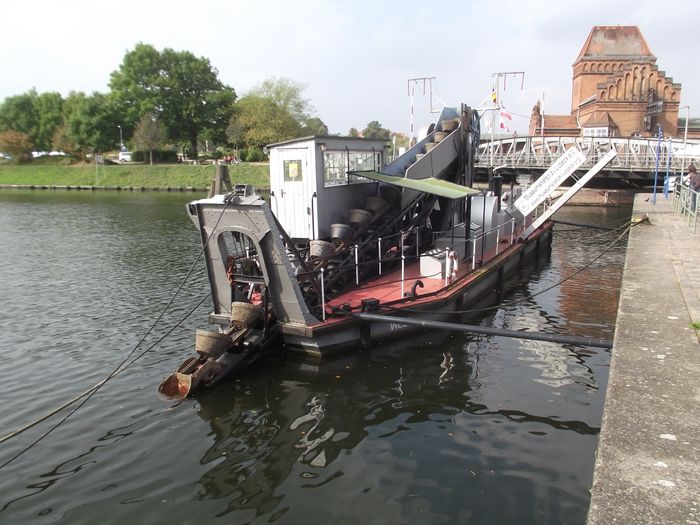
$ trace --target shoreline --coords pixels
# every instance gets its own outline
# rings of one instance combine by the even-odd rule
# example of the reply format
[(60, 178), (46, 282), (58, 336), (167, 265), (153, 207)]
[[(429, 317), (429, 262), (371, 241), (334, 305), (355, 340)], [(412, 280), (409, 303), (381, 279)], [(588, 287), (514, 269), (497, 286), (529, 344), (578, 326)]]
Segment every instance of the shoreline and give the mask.
[[(117, 185), (100, 186), (92, 185), (59, 185), (37, 184), (26, 185), (18, 184), (0, 184), (0, 190), (23, 190), (46, 191), (101, 191), (124, 192), (174, 192), (189, 193), (208, 192), (210, 187), (186, 186), (137, 186), (127, 185), (123, 186)], [(566, 205), (571, 206), (603, 206), (607, 207), (622, 206), (631, 206), (634, 201), (635, 195), (641, 191), (628, 189), (612, 190), (589, 188), (584, 188)], [(269, 192), (269, 186), (256, 187), (256, 191)], [(556, 191), (563, 191), (567, 188), (562, 187)]]
[(124, 192), (136, 191), (147, 192), (145, 191), (164, 192), (208, 192), (210, 188), (204, 188), (188, 186), (149, 187), (143, 186), (110, 186), (66, 185), (52, 185), (36, 184), (28, 185), (0, 184), (0, 190), (39, 190), (62, 191), (126, 191)]

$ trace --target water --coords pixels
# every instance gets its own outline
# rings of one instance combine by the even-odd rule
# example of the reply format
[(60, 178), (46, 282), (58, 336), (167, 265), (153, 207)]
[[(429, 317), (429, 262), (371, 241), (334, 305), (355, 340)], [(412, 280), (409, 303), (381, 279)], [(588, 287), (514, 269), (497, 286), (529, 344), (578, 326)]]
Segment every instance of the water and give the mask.
[[(157, 383), (193, 351), (194, 329), (205, 324), (209, 306), (206, 302), (159, 346), (105, 386), (67, 422), (0, 472), (0, 523), (197, 523), (420, 523), (584, 523), (609, 364), (609, 351), (542, 342), (430, 332), (323, 363), (280, 357), (256, 367), (237, 379), (194, 400), (164, 402), (156, 398)], [(199, 236), (183, 210), (189, 194), (0, 192), (0, 292), (0, 345), (2, 349), (0, 435), (4, 435), (52, 409), (105, 377), (132, 349), (170, 299), (199, 253)], [(517, 302), (467, 320), (494, 326), (612, 338), (626, 242), (563, 285), (528, 300), (527, 296), (562, 280), (600, 253), (617, 234), (558, 225), (550, 261), (517, 276), (502, 301)], [(201, 260), (176, 301), (145, 344), (150, 344), (172, 327), (208, 292)], [(567, 208), (559, 215), (579, 222), (617, 224), (629, 215), (629, 209)], [(0, 446), (0, 462), (4, 462), (49, 429), (55, 418)]]

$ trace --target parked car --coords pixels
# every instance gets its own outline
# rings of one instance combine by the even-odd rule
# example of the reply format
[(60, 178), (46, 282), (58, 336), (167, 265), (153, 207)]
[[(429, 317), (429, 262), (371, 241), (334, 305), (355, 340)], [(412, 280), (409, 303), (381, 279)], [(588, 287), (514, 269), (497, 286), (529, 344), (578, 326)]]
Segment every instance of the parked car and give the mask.
[(0, 152), (0, 159), (5, 160), (11, 160), (12, 158), (11, 154)]
[(118, 155), (118, 160), (121, 162), (131, 162), (132, 160), (132, 152), (128, 151), (120, 151)]

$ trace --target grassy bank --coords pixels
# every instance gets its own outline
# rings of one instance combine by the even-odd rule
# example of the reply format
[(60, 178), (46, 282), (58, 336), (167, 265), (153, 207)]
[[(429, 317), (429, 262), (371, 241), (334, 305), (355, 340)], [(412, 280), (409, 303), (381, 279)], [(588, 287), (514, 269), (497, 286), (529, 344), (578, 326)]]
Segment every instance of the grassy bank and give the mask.
[[(53, 165), (0, 165), (0, 185), (77, 186), (125, 186), (157, 188), (176, 187), (185, 187), (208, 188), (215, 172), (215, 166), (171, 165), (156, 165), (152, 166), (139, 164), (125, 165), (107, 165), (96, 170), (95, 165), (73, 165), (69, 166)], [(250, 183), (259, 188), (269, 187), (269, 167), (267, 163), (245, 163), (228, 166), (232, 183)]]

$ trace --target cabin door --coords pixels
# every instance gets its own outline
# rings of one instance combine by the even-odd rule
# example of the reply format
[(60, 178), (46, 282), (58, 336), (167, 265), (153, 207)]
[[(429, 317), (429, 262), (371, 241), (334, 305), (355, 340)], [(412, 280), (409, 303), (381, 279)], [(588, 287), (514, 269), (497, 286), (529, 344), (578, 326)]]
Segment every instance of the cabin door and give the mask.
[(283, 179), (282, 190), (283, 225), (290, 237), (311, 238), (310, 216), (306, 209), (310, 206), (310, 201), (306, 187), (309, 177), (314, 177), (309, 172), (309, 166), (307, 160), (308, 148), (300, 148), (281, 151), (280, 156), (282, 164)]

